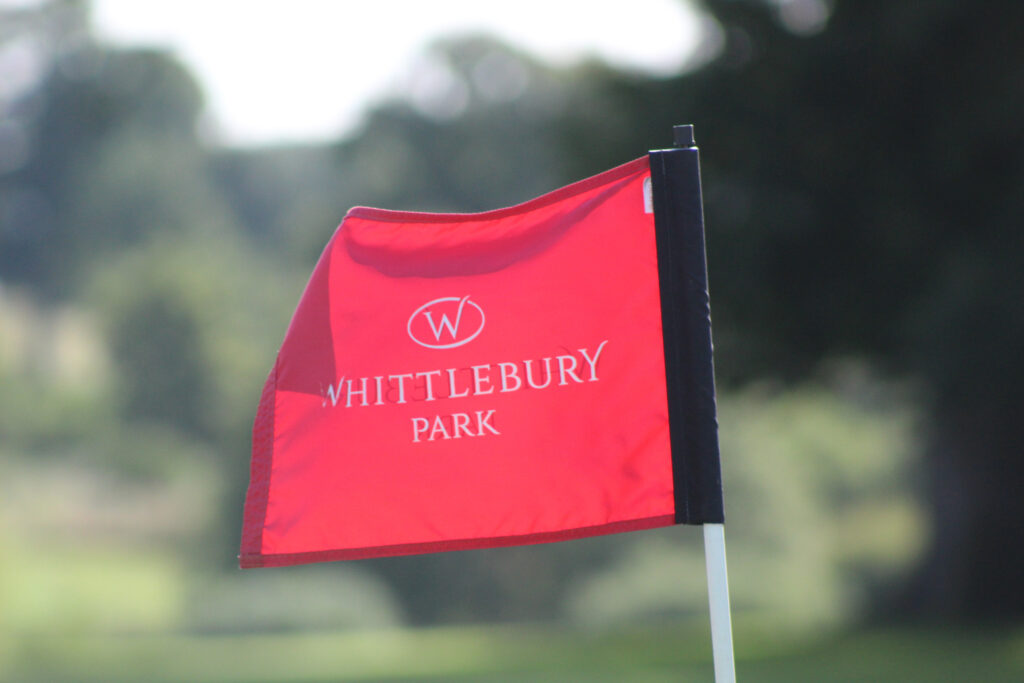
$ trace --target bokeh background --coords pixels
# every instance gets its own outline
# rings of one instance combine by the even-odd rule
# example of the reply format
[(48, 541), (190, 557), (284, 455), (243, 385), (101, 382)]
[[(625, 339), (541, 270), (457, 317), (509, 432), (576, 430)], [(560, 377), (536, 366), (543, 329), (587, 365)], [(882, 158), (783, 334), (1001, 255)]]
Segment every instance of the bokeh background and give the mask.
[[(712, 680), (700, 531), (676, 528), (548, 545), (241, 572), (236, 563), (252, 419), (262, 384), (309, 271), (346, 209), (357, 204), (412, 210), (478, 211), (516, 203), (671, 143), (671, 125), (693, 122), (702, 154), (738, 675), (742, 681), (1024, 681), (1024, 19), (1018, 0), (696, 0), (685, 5), (699, 27), (683, 62), (654, 72), (593, 59), (554, 62), (487, 34), (452, 33), (419, 50), (404, 78), (333, 139), (273, 144), (234, 140), (211, 126), (197, 76), (168, 50), (115, 44), (98, 33), (87, 1), (0, 2), (0, 681)], [(360, 63), (339, 60), (323, 89), (341, 89)], [(374, 32), (387, 41), (387, 27), (354, 25), (338, 32)], [(302, 3), (280, 3), (279, 12), (307, 11)]]

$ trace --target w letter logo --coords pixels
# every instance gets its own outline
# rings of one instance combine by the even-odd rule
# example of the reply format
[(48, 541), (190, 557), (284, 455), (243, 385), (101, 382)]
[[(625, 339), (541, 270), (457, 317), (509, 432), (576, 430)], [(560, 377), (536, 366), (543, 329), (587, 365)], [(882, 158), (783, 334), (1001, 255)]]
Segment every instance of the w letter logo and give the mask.
[(416, 309), (410, 317), (407, 326), (408, 334), (413, 341), (422, 346), (435, 349), (454, 348), (465, 344), (477, 337), (483, 329), (485, 320), (483, 310), (468, 296), (462, 297), (444, 297), (433, 300)]

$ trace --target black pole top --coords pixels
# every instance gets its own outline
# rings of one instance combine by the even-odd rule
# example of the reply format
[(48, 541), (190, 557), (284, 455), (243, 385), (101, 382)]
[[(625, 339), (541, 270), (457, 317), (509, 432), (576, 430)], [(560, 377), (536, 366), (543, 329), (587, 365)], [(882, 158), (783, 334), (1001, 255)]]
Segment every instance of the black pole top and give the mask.
[(674, 148), (649, 152), (655, 235), (661, 299), (670, 441), (671, 445), (676, 522), (690, 524), (721, 523), (724, 519), (712, 350), (710, 310), (708, 296), (698, 151), (694, 143), (693, 125), (673, 126)]
[(692, 124), (686, 124), (673, 126), (673, 131), (674, 143), (676, 147), (685, 148), (695, 147), (694, 133)]

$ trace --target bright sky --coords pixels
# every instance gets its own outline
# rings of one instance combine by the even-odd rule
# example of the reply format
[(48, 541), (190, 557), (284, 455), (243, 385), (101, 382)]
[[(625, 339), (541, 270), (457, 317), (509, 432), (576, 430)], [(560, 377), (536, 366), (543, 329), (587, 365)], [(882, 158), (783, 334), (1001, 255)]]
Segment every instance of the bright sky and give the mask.
[(124, 45), (153, 45), (168, 48), (197, 74), (207, 94), (209, 114), (220, 142), (242, 145), (326, 140), (352, 130), (367, 105), (395, 91), (422, 49), (436, 38), (478, 32), (487, 32), (552, 62), (565, 63), (595, 55), (621, 67), (667, 74), (681, 67), (697, 48), (702, 24), (685, 0), (632, 0), (612, 3), (595, 0), (281, 0), (93, 0), (93, 23), (101, 39)]

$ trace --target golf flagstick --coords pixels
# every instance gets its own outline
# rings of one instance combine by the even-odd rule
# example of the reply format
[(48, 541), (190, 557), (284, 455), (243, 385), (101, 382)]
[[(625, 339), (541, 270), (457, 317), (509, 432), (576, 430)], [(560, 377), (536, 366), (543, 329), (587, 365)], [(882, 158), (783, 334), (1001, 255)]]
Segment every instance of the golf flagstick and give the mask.
[(691, 124), (673, 127), (674, 148), (650, 151), (653, 210), (657, 237), (669, 410), (678, 522), (704, 526), (705, 547), (715, 676), (716, 683), (733, 683), (735, 679), (724, 536), (724, 513), (718, 439), (709, 296), (705, 250), (699, 156)]
[(736, 679), (734, 660), (724, 532), (724, 524), (704, 523), (705, 554), (707, 573), (713, 657), (716, 683), (734, 683)]

